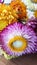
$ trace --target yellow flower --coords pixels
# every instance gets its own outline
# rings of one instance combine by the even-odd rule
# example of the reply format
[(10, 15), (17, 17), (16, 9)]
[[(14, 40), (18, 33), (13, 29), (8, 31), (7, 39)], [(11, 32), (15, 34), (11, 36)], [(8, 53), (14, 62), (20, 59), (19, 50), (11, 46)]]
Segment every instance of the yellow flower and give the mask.
[(6, 20), (0, 20), (0, 31), (2, 31), (8, 24)]
[(13, 9), (9, 6), (11, 5), (1, 4), (0, 5), (0, 31), (4, 29), (7, 25), (15, 22), (15, 21), (19, 21), (17, 20), (17, 16), (15, 12), (13, 11), (15, 10), (11, 10)]
[(7, 20), (9, 24), (12, 22), (17, 21), (18, 16), (17, 15), (15, 11), (11, 8), (10, 4), (8, 5), (4, 4), (0, 4), (0, 19)]
[(34, 15), (37, 19), (37, 10), (34, 12)]

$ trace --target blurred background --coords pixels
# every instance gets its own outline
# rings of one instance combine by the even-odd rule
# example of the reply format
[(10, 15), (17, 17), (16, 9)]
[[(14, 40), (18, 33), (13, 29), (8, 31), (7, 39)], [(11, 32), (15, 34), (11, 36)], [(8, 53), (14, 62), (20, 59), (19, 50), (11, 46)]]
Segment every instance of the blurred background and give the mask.
[(0, 65), (37, 65), (37, 53), (34, 54), (24, 55), (20, 57), (9, 60), (7, 60), (3, 57), (4, 56), (0, 57)]

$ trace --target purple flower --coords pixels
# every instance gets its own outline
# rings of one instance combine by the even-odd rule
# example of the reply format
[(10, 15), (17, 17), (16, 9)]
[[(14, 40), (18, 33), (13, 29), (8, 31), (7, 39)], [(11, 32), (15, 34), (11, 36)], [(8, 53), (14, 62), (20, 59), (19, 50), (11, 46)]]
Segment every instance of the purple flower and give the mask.
[[(35, 34), (35, 33), (32, 28), (28, 26), (18, 22), (17, 22), (13, 24), (11, 24), (7, 27), (1, 32), (1, 36), (0, 39), (1, 37), (1, 42), (2, 48), (6, 53), (10, 55), (19, 56), (23, 54), (27, 54), (25, 53), (29, 54), (27, 53), (35, 53), (37, 49), (37, 38)], [(17, 42), (18, 42), (18, 43), (17, 44)], [(14, 44), (13, 45), (13, 43), (14, 43)], [(20, 43), (20, 44), (19, 45), (19, 43)], [(23, 43), (23, 44), (22, 45), (22, 43)], [(14, 47), (13, 48), (13, 46), (14, 46)], [(21, 48), (21, 46), (22, 46), (22, 47)]]
[(0, 3), (3, 3), (4, 1), (5, 0), (0, 0)]
[(33, 28), (33, 29), (37, 36), (37, 18), (33, 18), (32, 16), (32, 18), (28, 20), (26, 24), (32, 28)]

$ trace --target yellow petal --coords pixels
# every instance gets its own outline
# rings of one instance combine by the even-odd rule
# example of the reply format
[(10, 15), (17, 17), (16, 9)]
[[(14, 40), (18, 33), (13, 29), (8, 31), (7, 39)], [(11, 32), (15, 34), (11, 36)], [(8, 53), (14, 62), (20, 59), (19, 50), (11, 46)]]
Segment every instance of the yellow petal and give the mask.
[(7, 21), (1, 20), (0, 21), (0, 32), (2, 30), (8, 25)]

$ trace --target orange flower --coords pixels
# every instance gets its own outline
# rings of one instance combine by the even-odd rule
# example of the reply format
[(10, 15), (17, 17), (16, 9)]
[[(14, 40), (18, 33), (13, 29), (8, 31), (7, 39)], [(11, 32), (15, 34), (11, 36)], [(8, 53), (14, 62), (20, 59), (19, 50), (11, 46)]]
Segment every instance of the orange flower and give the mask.
[(16, 0), (12, 1), (10, 5), (11, 5), (12, 9), (14, 9), (16, 12), (18, 16), (18, 19), (26, 19), (27, 17), (27, 13), (25, 4), (22, 2), (20, 1), (22, 0)]

